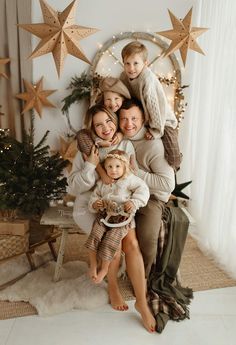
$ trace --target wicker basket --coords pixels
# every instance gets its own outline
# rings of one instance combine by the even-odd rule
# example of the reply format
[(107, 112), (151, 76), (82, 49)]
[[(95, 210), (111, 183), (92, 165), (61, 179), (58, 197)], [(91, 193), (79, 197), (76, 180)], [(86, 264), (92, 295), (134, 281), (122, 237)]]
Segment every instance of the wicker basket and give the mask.
[(14, 221), (5, 222), (7, 221), (0, 222), (0, 260), (12, 257), (19, 254), (24, 253), (28, 250), (29, 246), (29, 222), (26, 220), (18, 220)]
[(14, 256), (19, 254), (24, 253), (28, 250), (29, 246), (29, 235), (28, 233), (23, 236), (0, 235), (0, 260)]

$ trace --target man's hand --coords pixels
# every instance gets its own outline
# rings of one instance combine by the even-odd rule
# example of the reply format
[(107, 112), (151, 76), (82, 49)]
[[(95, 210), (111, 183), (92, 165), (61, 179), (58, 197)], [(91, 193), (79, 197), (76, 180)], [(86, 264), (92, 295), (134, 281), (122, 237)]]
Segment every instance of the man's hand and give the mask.
[(128, 201), (124, 203), (124, 211), (128, 213), (131, 213), (132, 212), (134, 208), (134, 204), (133, 203), (131, 200), (128, 200)]
[(93, 209), (95, 209), (97, 211), (102, 210), (104, 206), (103, 200), (101, 199), (99, 199), (95, 201), (92, 205)]

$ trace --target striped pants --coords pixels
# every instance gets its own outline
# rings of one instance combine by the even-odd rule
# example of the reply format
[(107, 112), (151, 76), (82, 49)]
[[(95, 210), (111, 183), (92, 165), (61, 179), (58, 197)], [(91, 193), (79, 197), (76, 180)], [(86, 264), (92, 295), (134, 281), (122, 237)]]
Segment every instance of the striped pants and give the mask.
[(92, 230), (85, 244), (85, 247), (91, 250), (96, 251), (99, 258), (108, 261), (112, 261), (115, 254), (118, 250), (121, 244), (122, 239), (127, 235), (129, 229), (135, 228), (135, 224), (134, 219), (126, 226), (114, 228), (110, 228), (104, 225), (99, 219), (103, 218), (100, 214), (94, 222)]

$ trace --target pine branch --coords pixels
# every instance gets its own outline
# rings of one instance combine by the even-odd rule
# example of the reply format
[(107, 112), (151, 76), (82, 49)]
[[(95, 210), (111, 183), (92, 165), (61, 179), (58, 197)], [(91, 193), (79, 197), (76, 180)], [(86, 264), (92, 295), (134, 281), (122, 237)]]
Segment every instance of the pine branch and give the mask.
[(78, 76), (73, 77), (67, 89), (72, 89), (72, 90), (71, 94), (70, 94), (61, 101), (65, 103), (64, 104), (61, 111), (64, 113), (68, 113), (68, 111), (71, 105), (85, 99), (89, 100), (92, 92), (93, 88), (97, 88), (101, 79), (102, 78), (98, 75), (94, 76), (89, 75), (89, 77), (84, 71), (79, 78)]

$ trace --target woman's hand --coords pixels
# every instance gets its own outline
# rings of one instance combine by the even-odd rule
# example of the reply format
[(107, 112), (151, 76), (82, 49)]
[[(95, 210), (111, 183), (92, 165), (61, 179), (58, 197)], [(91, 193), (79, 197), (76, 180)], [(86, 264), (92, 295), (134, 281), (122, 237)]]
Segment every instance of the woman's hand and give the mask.
[(128, 201), (124, 203), (124, 211), (128, 213), (131, 213), (132, 212), (134, 208), (134, 204), (133, 203), (131, 200), (128, 200)]
[(130, 167), (132, 171), (136, 174), (138, 169), (137, 162), (136, 163), (136, 158), (133, 153), (132, 155), (131, 153), (130, 158)]
[(92, 147), (90, 155), (88, 157), (84, 152), (83, 154), (84, 160), (87, 161), (96, 166), (99, 164), (99, 154), (98, 149), (94, 144), (93, 147)]
[(92, 205), (93, 208), (97, 211), (102, 210), (104, 208), (104, 204), (102, 199), (99, 199), (95, 201)]

